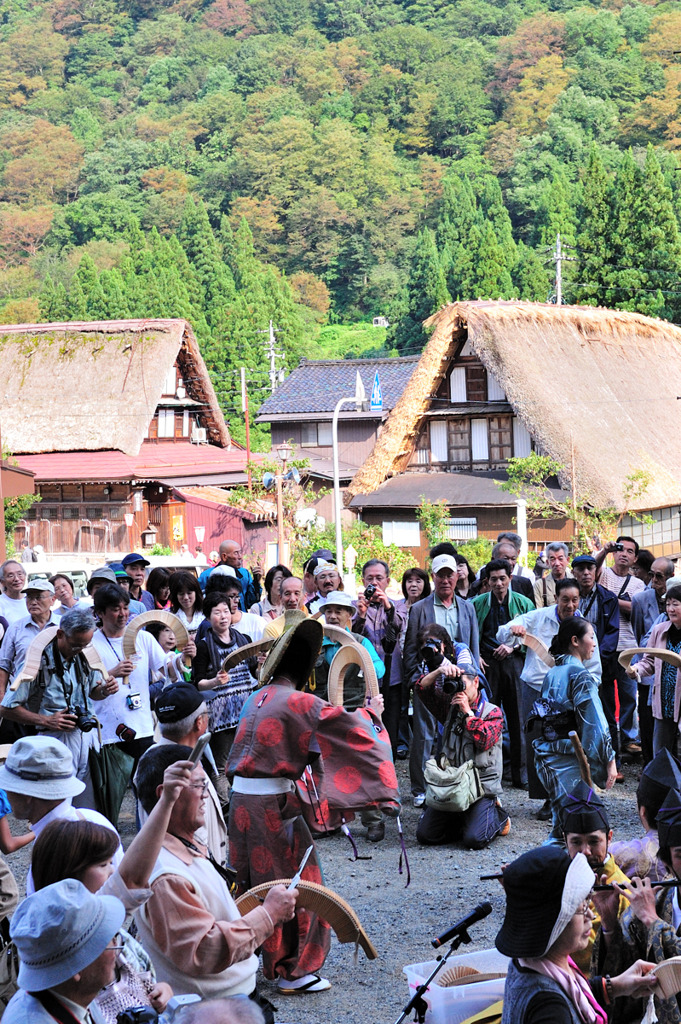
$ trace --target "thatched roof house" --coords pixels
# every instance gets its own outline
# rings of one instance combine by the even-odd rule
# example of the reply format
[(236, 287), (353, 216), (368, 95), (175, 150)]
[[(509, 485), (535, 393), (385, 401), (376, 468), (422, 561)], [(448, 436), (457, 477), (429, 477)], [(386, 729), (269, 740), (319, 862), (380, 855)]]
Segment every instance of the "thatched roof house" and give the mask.
[(681, 447), (676, 444), (677, 415), (681, 410), (676, 398), (681, 394), (681, 328), (636, 314), (603, 309), (495, 301), (449, 303), (427, 322), (433, 333), (399, 401), (394, 407), (373, 450), (348, 487), (347, 498), (369, 496), (389, 478), (414, 468), (415, 449), (427, 415), (436, 415), (432, 397), (442, 393), (454, 359), (465, 353), (479, 360), (507, 403), (505, 408), (531, 436), (534, 447), (568, 467), (560, 483), (570, 488), (573, 463), (578, 493), (601, 506), (623, 507), (623, 487), (629, 474), (642, 469), (651, 473), (651, 484), (637, 507), (651, 509), (681, 504)]
[[(137, 456), (164, 390), (167, 374), (177, 365), (187, 395), (202, 407), (208, 440), (224, 448), (230, 445), (229, 433), (191, 327), (185, 320), (129, 320), (123, 321), (0, 326), (0, 358), (3, 370), (0, 391), (0, 422), (4, 447), (16, 454), (27, 453), (113, 449), (130, 456)], [(21, 411), (42, 410), (45, 415), (21, 415)]]
[[(227, 487), (247, 481), (246, 451), (233, 443), (192, 329), (185, 320), (172, 319), (0, 326), (0, 358), (4, 374), (0, 389), (0, 422), (4, 446), (16, 456), (20, 468), (34, 474), (41, 501), (31, 508), (16, 535), (17, 542), (29, 537), (49, 552), (86, 552), (107, 554), (157, 542), (178, 549), (181, 543), (197, 543), (194, 526), (204, 529), (206, 543), (214, 544), (210, 526), (243, 543), (242, 513), (227, 516), (218, 504), (195, 497), (202, 486)], [(192, 487), (195, 493), (185, 495), (179, 488)], [(187, 511), (195, 503), (200, 512)]]

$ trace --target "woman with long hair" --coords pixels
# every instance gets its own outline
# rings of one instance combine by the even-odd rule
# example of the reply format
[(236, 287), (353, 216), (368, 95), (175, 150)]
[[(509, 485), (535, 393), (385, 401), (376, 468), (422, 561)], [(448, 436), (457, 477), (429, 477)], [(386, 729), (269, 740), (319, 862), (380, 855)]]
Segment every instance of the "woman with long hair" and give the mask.
[(165, 569), (161, 567), (155, 567), (150, 572), (146, 581), (146, 589), (141, 592), (140, 598), (142, 602), (148, 610), (164, 610), (170, 608), (170, 592), (169, 587), (170, 573)]
[(175, 571), (170, 577), (169, 583), (170, 603), (170, 610), (179, 618), (190, 634), (194, 634), (205, 617), (202, 612), (203, 594), (198, 579), (193, 573), (186, 571)]
[(575, 616), (562, 621), (549, 650), (556, 663), (545, 676), (540, 699), (534, 704), (542, 734), (533, 741), (536, 770), (549, 796), (553, 819), (550, 837), (553, 842), (561, 842), (560, 801), (563, 794), (571, 791), (580, 779), (579, 763), (569, 735), (572, 730), (577, 733), (589, 763), (594, 783), (609, 789), (614, 785), (617, 771), (608, 728), (598, 690), (598, 682), (584, 666), (597, 648), (592, 625), (584, 618)]

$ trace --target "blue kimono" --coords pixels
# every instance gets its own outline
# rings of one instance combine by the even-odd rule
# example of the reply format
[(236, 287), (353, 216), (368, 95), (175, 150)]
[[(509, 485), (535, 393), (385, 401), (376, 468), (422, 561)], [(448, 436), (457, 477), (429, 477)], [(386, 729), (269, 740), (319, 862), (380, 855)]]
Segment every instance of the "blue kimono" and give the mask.
[[(548, 671), (543, 682), (541, 696), (553, 702), (566, 711), (574, 711), (577, 731), (591, 769), (593, 780), (597, 785), (604, 786), (607, 774), (607, 766), (613, 757), (610, 735), (599, 695), (597, 681), (578, 659), (570, 655), (558, 657), (556, 666)], [(550, 741), (540, 738), (533, 741), (537, 773), (551, 799), (553, 823), (549, 841), (562, 842), (559, 808), (562, 797), (573, 789), (580, 779), (578, 762), (570, 738), (561, 738)]]

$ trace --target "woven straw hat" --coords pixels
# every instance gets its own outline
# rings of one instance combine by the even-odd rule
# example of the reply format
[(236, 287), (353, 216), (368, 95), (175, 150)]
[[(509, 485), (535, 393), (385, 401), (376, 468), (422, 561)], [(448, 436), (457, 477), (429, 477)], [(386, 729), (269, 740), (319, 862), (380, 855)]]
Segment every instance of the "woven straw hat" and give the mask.
[(302, 689), (311, 674), (320, 651), (323, 638), (323, 627), (318, 621), (310, 618), (302, 618), (299, 622), (285, 631), (272, 647), (262, 667), (260, 674), (260, 685), (266, 685), (276, 674), (285, 657), (287, 671), (294, 676), (297, 689)]

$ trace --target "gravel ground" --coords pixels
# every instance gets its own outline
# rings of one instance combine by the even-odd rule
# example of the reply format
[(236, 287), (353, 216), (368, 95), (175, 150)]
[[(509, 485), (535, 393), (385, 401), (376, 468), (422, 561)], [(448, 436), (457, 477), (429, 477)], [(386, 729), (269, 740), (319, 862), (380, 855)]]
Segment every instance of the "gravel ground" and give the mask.
[[(371, 860), (350, 861), (350, 843), (340, 834), (317, 843), (327, 885), (352, 905), (376, 948), (380, 958), (369, 962), (361, 949), (354, 958), (354, 946), (339, 944), (334, 936), (324, 973), (333, 984), (329, 992), (298, 997), (277, 996), (275, 986), (260, 978), (262, 992), (278, 1006), (277, 1020), (297, 1024), (353, 1024), (360, 1021), (395, 1022), (409, 996), (403, 965), (426, 961), (435, 957), (429, 941), (484, 900), (490, 900), (495, 911), (472, 929), (472, 943), (464, 952), (491, 947), (503, 919), (504, 895), (497, 882), (480, 882), (478, 875), (497, 871), (501, 865), (544, 841), (548, 826), (533, 817), (540, 804), (529, 800), (523, 791), (506, 789), (503, 801), (512, 818), (512, 831), (483, 851), (466, 851), (456, 845), (422, 849), (414, 840), (419, 811), (411, 806), (407, 762), (399, 761), (397, 766), (404, 803), (402, 819), (411, 870), (411, 885), (405, 889), (406, 875), (398, 875), (399, 843), (395, 822), (386, 821), (386, 839), (378, 844), (369, 844), (358, 821), (353, 831), (361, 855), (371, 855)], [(608, 800), (615, 838), (641, 834), (634, 796), (641, 766), (624, 766), (625, 784), (616, 786)], [(135, 833), (133, 798), (127, 793), (119, 826), (125, 846)], [(30, 858), (30, 847), (7, 858), (22, 890)], [(24, 831), (23, 824), (10, 820), (13, 833)]]

